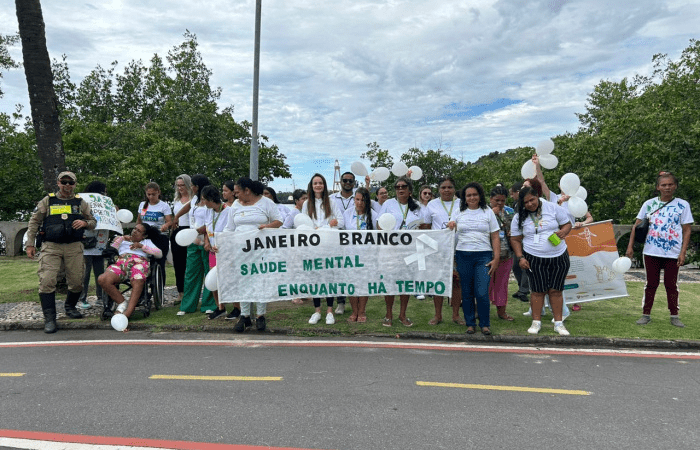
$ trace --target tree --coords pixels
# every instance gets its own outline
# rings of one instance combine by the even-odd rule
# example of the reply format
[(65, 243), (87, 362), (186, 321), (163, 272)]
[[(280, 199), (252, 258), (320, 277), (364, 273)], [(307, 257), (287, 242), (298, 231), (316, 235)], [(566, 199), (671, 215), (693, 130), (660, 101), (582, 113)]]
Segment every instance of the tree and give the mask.
[(58, 112), (57, 99), (54, 91), (51, 65), (46, 44), (44, 24), (40, 0), (15, 0), (16, 9), (19, 25), (19, 32), (22, 43), (22, 49), (25, 72), (29, 93), (31, 111), (37, 143), (37, 152), (42, 166), (44, 190), (52, 193), (56, 187), (56, 176), (60, 171), (65, 169), (65, 157), (61, 134), (61, 127)]
[[(6, 70), (20, 67), (19, 63), (13, 60), (9, 52), (8, 47), (16, 44), (19, 40), (19, 35), (0, 35), (0, 79), (2, 79), (2, 74), (4, 70)], [(2, 98), (4, 94), (2, 90), (2, 86), (0, 84), (0, 98)]]

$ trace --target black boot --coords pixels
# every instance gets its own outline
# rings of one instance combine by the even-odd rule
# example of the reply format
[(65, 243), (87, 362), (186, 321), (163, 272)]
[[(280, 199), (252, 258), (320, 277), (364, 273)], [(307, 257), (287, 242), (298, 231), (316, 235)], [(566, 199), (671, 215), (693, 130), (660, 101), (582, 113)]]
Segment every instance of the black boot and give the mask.
[(102, 295), (103, 311), (101, 315), (101, 320), (111, 320), (114, 314), (113, 311), (113, 301), (107, 293), (103, 292)]
[(41, 293), (39, 294), (45, 322), (44, 333), (54, 333), (57, 331), (56, 316), (55, 297), (55, 293), (43, 294)]
[(80, 297), (81, 292), (76, 293), (68, 291), (67, 298), (65, 302), (65, 308), (66, 316), (73, 319), (79, 319), (83, 318), (82, 314), (75, 308)]

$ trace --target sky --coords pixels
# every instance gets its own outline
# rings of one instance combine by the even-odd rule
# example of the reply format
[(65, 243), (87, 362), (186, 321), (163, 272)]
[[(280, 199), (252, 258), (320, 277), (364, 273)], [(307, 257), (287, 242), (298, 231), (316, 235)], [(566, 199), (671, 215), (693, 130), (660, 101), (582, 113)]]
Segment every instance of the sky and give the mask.
[[(700, 0), (618, 0), (497, 0), (433, 1), (417, 0), (263, 0), (262, 5), (259, 129), (286, 157), (294, 178), (275, 180), (271, 185), (280, 192), (306, 186), (313, 172), (321, 172), (332, 184), (335, 159), (344, 173), (374, 141), (396, 159), (409, 148), (440, 149), (466, 163), (490, 152), (535, 145), (541, 140), (579, 129), (576, 114), (585, 111), (587, 96), (600, 81), (652, 74), (652, 55), (663, 52), (675, 60), (691, 40), (700, 37), (696, 20), (700, 15)], [(99, 64), (104, 67), (117, 60), (119, 73), (130, 60), (148, 61), (156, 53), (164, 57), (169, 49), (182, 42), (186, 30), (196, 34), (205, 65), (213, 71), (212, 85), (222, 88), (220, 107), (234, 106), (234, 118), (251, 122), (255, 0), (106, 0), (98, 2), (42, 1), (49, 55), (56, 59), (65, 53), (73, 82), (78, 82)], [(11, 112), (19, 102), (29, 113), (26, 83), (22, 69), (3, 73), (0, 111)], [(0, 0), (0, 34), (11, 34), (18, 30), (13, 0)], [(21, 48), (13, 47), (10, 54), (21, 61)]]

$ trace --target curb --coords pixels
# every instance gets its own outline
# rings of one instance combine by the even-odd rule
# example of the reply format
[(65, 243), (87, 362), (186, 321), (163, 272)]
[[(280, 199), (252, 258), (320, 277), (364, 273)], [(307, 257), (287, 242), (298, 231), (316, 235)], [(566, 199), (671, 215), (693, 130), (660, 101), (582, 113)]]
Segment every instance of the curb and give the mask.
[[(445, 334), (422, 332), (401, 332), (393, 335), (369, 333), (367, 334), (353, 334), (348, 337), (361, 337), (390, 340), (399, 339), (408, 339), (474, 343), (475, 344), (501, 344), (529, 346), (558, 346), (594, 348), (626, 348), (649, 349), (683, 350), (700, 351), (700, 341), (694, 340), (660, 340), (616, 338), (541, 336), (518, 336), (496, 335), (491, 336), (458, 334)], [(198, 332), (229, 333), (234, 337), (240, 334), (232, 332), (231, 328), (216, 327), (204, 325), (200, 326), (175, 325), (171, 324), (163, 325), (156, 325), (140, 323), (132, 323), (129, 329), (150, 332)], [(108, 322), (79, 322), (75, 321), (67, 322), (58, 321), (59, 330), (113, 330)], [(29, 321), (19, 321), (10, 323), (0, 324), (0, 331), (33, 330), (43, 330), (43, 322)], [(340, 331), (320, 329), (312, 332), (305, 330), (305, 334), (311, 334), (315, 337), (345, 337)], [(267, 335), (292, 336), (297, 332), (291, 328), (268, 328), (263, 334)], [(249, 333), (241, 333), (240, 335), (251, 336), (259, 332), (254, 331)]]

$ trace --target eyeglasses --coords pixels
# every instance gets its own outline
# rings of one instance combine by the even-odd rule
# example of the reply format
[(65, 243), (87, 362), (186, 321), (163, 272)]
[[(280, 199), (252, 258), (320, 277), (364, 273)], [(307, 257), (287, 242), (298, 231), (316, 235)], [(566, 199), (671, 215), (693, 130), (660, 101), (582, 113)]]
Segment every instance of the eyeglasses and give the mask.
[(395, 189), (400, 190), (407, 189), (408, 187), (409, 186), (405, 184), (403, 185), (395, 185)]
[(63, 185), (75, 185), (76, 183), (75, 181), (71, 180), (60, 180), (60, 183)]
[(341, 181), (344, 183), (352, 183), (356, 180), (352, 179), (342, 179)]

